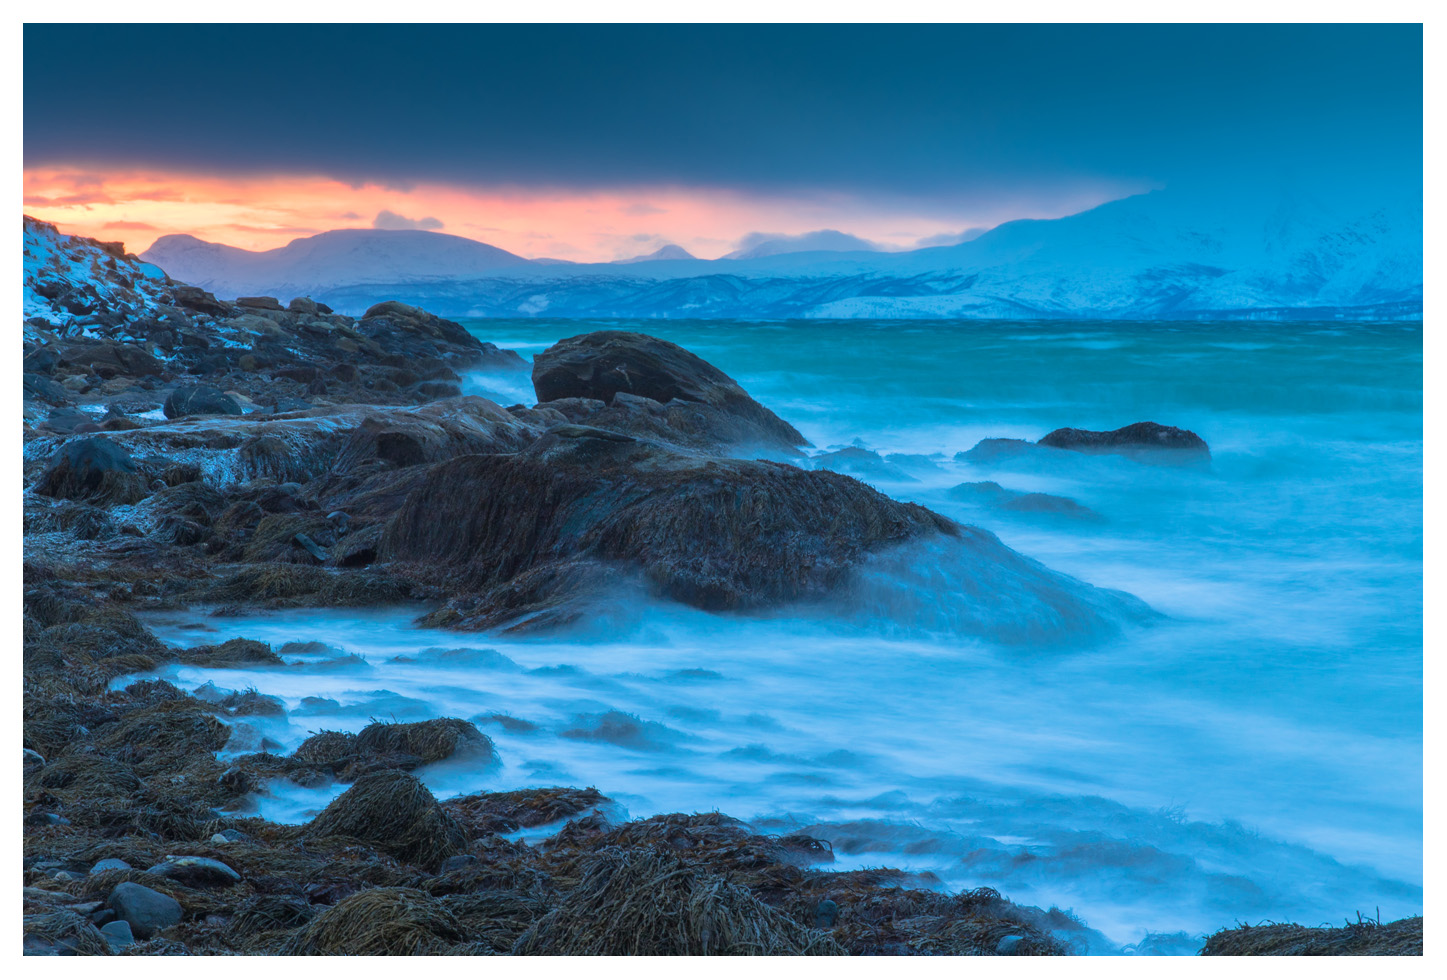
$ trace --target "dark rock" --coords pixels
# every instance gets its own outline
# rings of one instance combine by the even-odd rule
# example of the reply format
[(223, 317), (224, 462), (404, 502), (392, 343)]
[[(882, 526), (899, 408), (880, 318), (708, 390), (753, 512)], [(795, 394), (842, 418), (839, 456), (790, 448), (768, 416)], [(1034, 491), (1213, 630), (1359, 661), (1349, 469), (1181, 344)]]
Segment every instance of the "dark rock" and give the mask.
[(72, 434), (81, 426), (90, 424), (94, 422), (95, 416), (78, 409), (68, 408), (57, 408), (49, 413), (47, 417), (39, 427), (45, 430), (62, 434)]
[(170, 292), (175, 305), (202, 313), (209, 313), (215, 316), (226, 313), (226, 305), (219, 303), (213, 294), (193, 285), (179, 285)]
[(388, 301), (371, 306), (357, 323), (358, 330), (369, 336), (374, 336), (378, 328), (376, 324), (368, 324), (366, 321), (387, 320), (407, 330), (452, 343), (467, 346), (481, 346), (479, 342), (459, 324), (436, 316), (422, 309), (393, 301)]
[(176, 388), (166, 399), (162, 410), (167, 419), (174, 419), (199, 415), (242, 415), (242, 409), (234, 398), (209, 385), (190, 385)]
[(516, 455), (462, 456), (428, 469), (388, 526), (378, 552), (383, 559), (414, 563), (420, 574), (449, 575), (487, 594), (477, 622), (496, 625), (529, 613), (556, 613), (560, 598), (580, 596), (617, 580), (620, 570), (632, 567), (663, 596), (708, 610), (748, 609), (826, 596), (871, 550), (930, 534), (958, 535), (958, 525), (917, 505), (897, 502), (844, 475), (768, 462), (708, 458), (582, 426), (562, 426)]
[(191, 887), (226, 886), (241, 881), (241, 875), (222, 862), (209, 858), (194, 856), (168, 856), (166, 860), (148, 869), (149, 874), (168, 878)]
[(136, 463), (124, 449), (103, 436), (69, 441), (56, 452), (35, 487), (35, 493), (57, 498), (90, 501), (103, 504), (131, 504), (139, 501), (149, 494), (149, 481)]
[(1054, 430), (1039, 441), (1041, 446), (1085, 452), (1108, 453), (1136, 450), (1172, 450), (1209, 454), (1207, 443), (1192, 431), (1151, 422), (1139, 422), (1112, 431), (1097, 431), (1068, 428)]
[(414, 386), (413, 389), (420, 399), (429, 401), (438, 399), (456, 397), (461, 395), (461, 387), (454, 383), (442, 381), (422, 381)]
[(444, 860), (437, 871), (439, 875), (462, 869), (477, 863), (478, 859), (474, 854), (461, 854), (452, 856)]
[(106, 380), (120, 376), (130, 377), (161, 376), (165, 375), (165, 368), (155, 357), (137, 347), (106, 341), (73, 344), (59, 352), (59, 365), (77, 371), (96, 375)]
[(180, 922), (183, 916), (182, 906), (171, 897), (148, 887), (131, 882), (123, 882), (115, 887), (108, 899), (108, 905), (116, 912), (118, 919), (127, 923), (136, 937), (143, 940), (148, 939), (160, 931)]
[(246, 308), (281, 311), (283, 308), (275, 297), (262, 296), (254, 297), (238, 297), (235, 305)]
[(318, 304), (309, 298), (303, 297), (295, 297), (289, 303), (287, 309), (292, 312), (316, 315), (319, 311)]
[(309, 837), (343, 836), (360, 840), (401, 860), (425, 866), (436, 866), (447, 858), (465, 851), (469, 840), (460, 825), (441, 807), (428, 789), (413, 776), (395, 769), (363, 775), (307, 825), (306, 832)]
[(56, 406), (70, 405), (74, 400), (70, 391), (47, 376), (37, 373), (28, 372), (23, 375), (23, 397), (27, 400), (33, 400)]
[(663, 406), (675, 401), (710, 408), (709, 415), (724, 415), (745, 423), (745, 429), (723, 433), (729, 442), (740, 446), (751, 440), (760, 445), (789, 451), (809, 443), (796, 429), (750, 397), (732, 378), (682, 347), (654, 337), (626, 331), (600, 331), (564, 339), (536, 356), (531, 375), (540, 404), (568, 398), (593, 398), (611, 405), (619, 392), (649, 398)]
[(23, 369), (24, 373), (52, 374), (60, 362), (60, 356), (52, 345), (34, 346), (28, 345), (23, 357)]

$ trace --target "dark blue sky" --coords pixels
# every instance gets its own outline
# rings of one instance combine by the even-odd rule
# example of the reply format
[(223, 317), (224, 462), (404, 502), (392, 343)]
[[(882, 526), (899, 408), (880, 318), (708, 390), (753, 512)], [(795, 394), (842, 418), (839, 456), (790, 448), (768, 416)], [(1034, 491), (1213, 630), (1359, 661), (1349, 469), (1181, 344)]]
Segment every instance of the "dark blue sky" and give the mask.
[(1242, 181), (1278, 174), (1340, 186), (1421, 180), (1422, 34), (1420, 26), (746, 26), (147, 26), (25, 26), (25, 165), (159, 166), (214, 174), (300, 172), (401, 185), (416, 181), (582, 187), (672, 184), (786, 192), (802, 190), (948, 199), (1097, 180), (1162, 183), (1195, 179)]

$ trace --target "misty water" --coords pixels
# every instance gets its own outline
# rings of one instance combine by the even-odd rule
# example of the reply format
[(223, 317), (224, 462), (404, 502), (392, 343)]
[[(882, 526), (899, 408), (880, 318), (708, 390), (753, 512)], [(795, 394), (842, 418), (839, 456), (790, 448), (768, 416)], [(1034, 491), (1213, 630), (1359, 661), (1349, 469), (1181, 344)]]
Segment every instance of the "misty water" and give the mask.
[[(372, 719), (471, 718), (497, 743), (499, 766), (440, 764), (420, 773), (438, 795), (543, 785), (596, 785), (628, 815), (720, 809), (770, 834), (801, 829), (833, 843), (836, 869), (885, 865), (936, 876), (938, 888), (994, 887), (1018, 902), (1071, 909), (1096, 931), (1091, 951), (1195, 952), (1202, 934), (1239, 923), (1286, 919), (1314, 925), (1363, 914), (1385, 920), (1419, 912), (1422, 904), (1422, 393), (1420, 325), (1295, 324), (564, 321), (473, 321), (477, 336), (530, 356), (562, 337), (618, 325), (674, 340), (725, 370), (823, 450), (854, 445), (897, 457), (867, 480), (884, 492), (993, 531), (1007, 546), (1083, 581), (1138, 596), (1158, 617), (1118, 616), (1110, 632), (1033, 645), (1006, 629), (958, 629), (938, 610), (966, 601), (951, 585), (954, 556), (925, 548), (885, 557), (862, 578), (862, 603), (757, 617), (711, 615), (640, 599), (577, 634), (524, 640), (414, 629), (415, 610), (286, 612), (240, 619), (169, 613), (153, 621), (161, 638), (186, 645), (244, 636), (275, 643), (322, 641), (330, 650), (286, 654), (287, 668), (223, 670), (173, 666), (160, 674), (188, 686), (255, 687), (287, 701), (286, 719), (253, 719), (235, 747), (266, 737), (288, 750), (320, 728), (358, 730)], [(1049, 450), (956, 460), (984, 437), (1038, 438), (1061, 425), (1104, 430), (1144, 419), (1192, 429), (1211, 444), (1210, 465), (1192, 466)], [(303, 821), (342, 789), (276, 785), (255, 804), (272, 819)], [(1003, 509), (989, 494), (950, 489), (979, 481), (1074, 499), (1087, 513)], [(533, 402), (525, 374), (470, 379), (499, 403)]]

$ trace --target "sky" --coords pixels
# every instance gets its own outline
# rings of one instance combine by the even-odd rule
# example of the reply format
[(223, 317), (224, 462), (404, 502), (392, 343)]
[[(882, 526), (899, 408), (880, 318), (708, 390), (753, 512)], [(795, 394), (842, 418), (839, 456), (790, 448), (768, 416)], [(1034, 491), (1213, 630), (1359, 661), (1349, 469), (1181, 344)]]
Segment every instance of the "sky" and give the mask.
[(605, 262), (676, 243), (703, 257), (717, 257), (753, 236), (837, 229), (896, 249), (943, 243), (1014, 218), (1061, 216), (1151, 188), (1201, 185), (1229, 194), (1265, 181), (1300, 183), (1329, 198), (1422, 184), (1422, 30), (1410, 25), (27, 25), (25, 29), (24, 207), (27, 214), (140, 251), (161, 234), (184, 233), (255, 250), (337, 227), (418, 227), (478, 239), (526, 256)]

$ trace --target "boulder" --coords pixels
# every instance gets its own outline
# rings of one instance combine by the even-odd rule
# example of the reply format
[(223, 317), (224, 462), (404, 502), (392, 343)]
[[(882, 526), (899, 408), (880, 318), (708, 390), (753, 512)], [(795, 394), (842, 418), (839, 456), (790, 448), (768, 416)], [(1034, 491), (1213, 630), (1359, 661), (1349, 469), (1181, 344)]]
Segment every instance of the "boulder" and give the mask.
[(596, 399), (612, 406), (618, 393), (644, 397), (664, 407), (676, 402), (707, 409), (703, 420), (706, 424), (722, 416), (743, 425), (720, 431), (720, 441), (740, 446), (753, 442), (765, 447), (793, 451), (809, 442), (793, 427), (753, 399), (737, 382), (709, 363), (673, 343), (642, 334), (625, 331), (600, 331), (564, 339), (536, 356), (531, 374), (539, 403), (572, 398)]
[(524, 451), (509, 455), (461, 456), (428, 469), (388, 525), (377, 552), (382, 559), (414, 563), (419, 575), (442, 576), (484, 593), (484, 610), (473, 625), (488, 626), (549, 609), (558, 599), (616, 581), (620, 572), (636, 571), (657, 594), (710, 611), (751, 609), (825, 596), (873, 550), (922, 536), (958, 534), (958, 525), (921, 507), (893, 500), (846, 476), (826, 471), (807, 471), (782, 463), (709, 458), (603, 430), (565, 424), (550, 431)]
[(35, 487), (35, 493), (60, 499), (83, 500), (101, 504), (133, 504), (149, 494), (149, 481), (138, 465), (125, 450), (104, 436), (71, 440), (57, 450)]
[(151, 888), (131, 882), (123, 882), (115, 887), (107, 901), (108, 906), (116, 913), (117, 919), (128, 924), (135, 937), (143, 940), (148, 939), (160, 931), (180, 922), (183, 916), (182, 906), (175, 899)]
[(135, 346), (105, 341), (73, 344), (58, 353), (59, 366), (109, 379), (122, 376), (139, 378), (149, 376), (162, 377), (165, 373), (164, 365), (152, 355)]
[(262, 296), (253, 297), (238, 297), (235, 305), (246, 308), (281, 311), (283, 308), (276, 297)]
[(56, 406), (64, 406), (73, 403), (71, 392), (46, 375), (28, 372), (23, 375), (23, 396), (26, 401), (33, 400)]
[(1138, 450), (1173, 450), (1210, 455), (1206, 442), (1193, 432), (1172, 426), (1167, 426), (1152, 422), (1138, 422), (1112, 431), (1097, 431), (1069, 428), (1054, 430), (1038, 441), (1040, 445), (1060, 449), (1099, 453), (1114, 453)]
[(176, 388), (166, 399), (162, 410), (167, 419), (174, 419), (199, 415), (241, 415), (242, 410), (236, 399), (209, 385), (189, 385)]
[(476, 348), (481, 344), (461, 325), (437, 316), (419, 308), (395, 301), (373, 304), (356, 324), (356, 330), (366, 336), (377, 339), (393, 328), (462, 346)]
[(303, 297), (295, 297), (289, 303), (287, 309), (292, 312), (308, 314), (313, 316), (319, 314), (318, 304), (309, 298)]
[(186, 285), (178, 285), (172, 289), (172, 298), (175, 306), (199, 312), (215, 315), (225, 314), (226, 310), (225, 306), (217, 300), (213, 294), (198, 287)]

